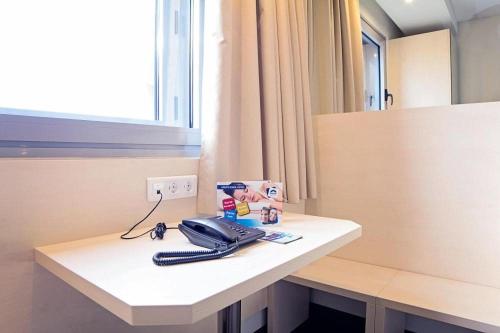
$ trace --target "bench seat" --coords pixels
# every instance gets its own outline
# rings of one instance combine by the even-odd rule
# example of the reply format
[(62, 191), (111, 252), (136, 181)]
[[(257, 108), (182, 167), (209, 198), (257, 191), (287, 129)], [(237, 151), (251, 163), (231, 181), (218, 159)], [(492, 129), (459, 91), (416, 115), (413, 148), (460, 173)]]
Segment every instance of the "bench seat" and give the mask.
[(338, 288), (374, 297), (378, 296), (386, 285), (394, 278), (398, 271), (394, 269), (351, 261), (333, 257), (326, 256), (321, 259), (305, 267), (286, 278), (287, 281), (296, 283), (327, 292), (331, 292), (332, 288)]
[[(387, 318), (379, 318), (388, 311), (397, 311), (411, 314), (483, 332), (500, 332), (500, 289), (404, 271), (327, 256), (300, 270), (286, 278), (287, 281), (326, 292), (365, 301), (367, 305), (367, 332), (381, 332), (398, 331), (386, 328), (395, 326), (386, 322)], [(372, 310), (375, 305), (376, 311)]]
[(431, 276), (403, 271), (399, 271), (395, 277), (381, 292), (378, 296), (380, 303), (387, 307), (396, 308), (403, 310), (408, 306), (412, 307), (413, 314), (484, 332), (500, 332), (500, 289)]

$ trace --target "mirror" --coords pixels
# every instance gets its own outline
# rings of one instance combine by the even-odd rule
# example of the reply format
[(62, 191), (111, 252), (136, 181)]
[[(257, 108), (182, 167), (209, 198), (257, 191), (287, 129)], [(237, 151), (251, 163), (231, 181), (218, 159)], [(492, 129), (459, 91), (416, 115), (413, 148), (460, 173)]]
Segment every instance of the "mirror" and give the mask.
[[(387, 41), (378, 45), (386, 50), (385, 65), (386, 88), (391, 95), (388, 99), (387, 108), (405, 108), (500, 101), (500, 0), (361, 0), (360, 7), (364, 35), (372, 36), (375, 32), (374, 41), (381, 36)], [(374, 72), (378, 69), (371, 64), (375, 58), (372, 44), (363, 42), (363, 51), (373, 56), (364, 58), (365, 72)], [(364, 110), (369, 110), (372, 97), (373, 74), (365, 74), (365, 98), (368, 102)], [(392, 31), (387, 32), (389, 21), (393, 21)], [(377, 14), (372, 9), (380, 8)], [(379, 23), (385, 20), (385, 26)], [(375, 17), (382, 15), (383, 19)]]
[[(500, 100), (500, 0), (359, 0), (362, 34), (361, 39), (363, 62), (363, 107), (365, 111), (374, 111), (388, 109), (400, 109), (457, 104), (492, 102)], [(315, 48), (324, 47), (324, 43), (313, 43)]]

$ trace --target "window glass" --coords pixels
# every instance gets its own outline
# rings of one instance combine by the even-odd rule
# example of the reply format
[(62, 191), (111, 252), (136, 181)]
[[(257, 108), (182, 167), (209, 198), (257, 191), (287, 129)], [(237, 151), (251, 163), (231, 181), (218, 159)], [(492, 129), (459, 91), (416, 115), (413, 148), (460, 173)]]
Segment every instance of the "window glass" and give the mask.
[(362, 40), (363, 46), (364, 68), (365, 78), (364, 76), (365, 88), (365, 111), (370, 111), (381, 110), (382, 107), (381, 102), (381, 67), (380, 46), (366, 34), (363, 32)]
[(155, 30), (156, 2), (152, 0), (88, 0), (84, 1), (66, 0), (24, 0), (8, 1), (0, 0), (0, 44), (2, 48), (0, 55), (0, 107), (3, 108), (98, 116), (147, 120), (155, 120), (154, 96), (155, 78)]

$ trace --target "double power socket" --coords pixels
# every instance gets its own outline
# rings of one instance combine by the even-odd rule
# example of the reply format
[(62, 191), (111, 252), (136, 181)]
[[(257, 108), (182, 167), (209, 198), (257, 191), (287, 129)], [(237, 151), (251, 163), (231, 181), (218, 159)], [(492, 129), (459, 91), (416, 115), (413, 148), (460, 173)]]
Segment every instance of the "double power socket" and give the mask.
[(192, 197), (196, 197), (197, 193), (197, 175), (189, 175), (185, 176), (159, 177), (147, 177), (147, 197), (148, 201), (156, 201), (160, 200), (160, 196), (157, 191), (161, 191), (164, 200), (168, 200)]

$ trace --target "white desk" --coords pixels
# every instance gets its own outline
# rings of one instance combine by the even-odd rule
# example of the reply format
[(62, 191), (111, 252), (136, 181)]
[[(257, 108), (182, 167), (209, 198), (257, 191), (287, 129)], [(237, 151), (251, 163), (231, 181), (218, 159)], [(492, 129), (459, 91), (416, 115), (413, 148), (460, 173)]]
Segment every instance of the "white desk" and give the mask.
[(193, 245), (177, 230), (169, 230), (164, 241), (153, 241), (146, 236), (135, 240), (122, 240), (115, 234), (35, 248), (36, 262), (117, 316), (132, 325), (169, 325), (194, 323), (268, 286), (325, 255), (347, 244), (361, 235), (361, 227), (350, 221), (293, 214), (285, 214), (284, 222), (274, 229), (302, 235), (303, 239), (285, 245), (263, 241), (258, 241), (223, 259), (165, 267), (155, 266), (152, 261), (153, 254), (159, 251), (200, 248)]

